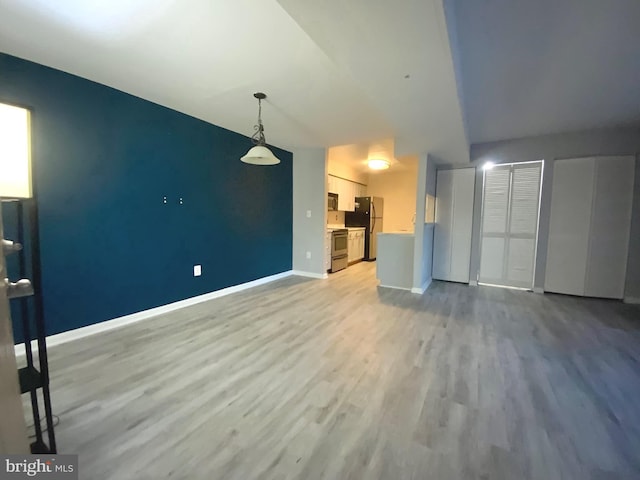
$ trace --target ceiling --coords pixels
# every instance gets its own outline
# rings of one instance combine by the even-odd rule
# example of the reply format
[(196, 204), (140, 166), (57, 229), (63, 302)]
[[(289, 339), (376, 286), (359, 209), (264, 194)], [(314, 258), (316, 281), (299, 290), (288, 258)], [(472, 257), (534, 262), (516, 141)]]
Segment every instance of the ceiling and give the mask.
[(470, 143), (640, 123), (640, 0), (546, 0), (524, 1), (502, 0), (452, 0), (452, 15), (448, 20), (458, 36), (454, 50), (460, 62), (465, 117)]
[[(372, 142), (360, 144), (350, 144), (331, 147), (327, 148), (327, 158), (329, 162), (329, 167), (331, 170), (333, 164), (338, 163), (344, 165), (353, 172), (366, 175), (383, 173), (413, 171), (417, 169), (418, 161), (418, 155), (414, 154), (399, 156), (395, 155), (396, 150), (393, 137)], [(368, 165), (368, 159), (380, 159), (388, 161), (390, 165), (389, 170), (373, 170)]]
[(380, 138), (396, 138), (397, 155), (427, 151), (454, 161), (468, 161), (468, 148), (455, 83), (443, 9), (440, 0), (404, 0), (402, 9), (394, 2), (362, 0), (341, 1), (277, 0), (105, 0), (89, 2), (82, 0), (0, 0), (0, 47), (2, 51), (93, 80), (246, 135), (252, 135), (258, 107), (252, 93), (262, 91), (269, 95), (262, 109), (266, 138), (272, 144), (287, 148), (328, 146), (370, 142)]
[(428, 151), (443, 163), (467, 163), (470, 143), (602, 127), (640, 123), (640, 0), (543, 0), (515, 2), (511, 0), (322, 0), (92, 0), (0, 0), (0, 51), (21, 57), (93, 80), (246, 135), (252, 135), (257, 113), (256, 90), (269, 94), (262, 111), (268, 142), (286, 148), (358, 145), (366, 150), (382, 139), (393, 139), (394, 159)]

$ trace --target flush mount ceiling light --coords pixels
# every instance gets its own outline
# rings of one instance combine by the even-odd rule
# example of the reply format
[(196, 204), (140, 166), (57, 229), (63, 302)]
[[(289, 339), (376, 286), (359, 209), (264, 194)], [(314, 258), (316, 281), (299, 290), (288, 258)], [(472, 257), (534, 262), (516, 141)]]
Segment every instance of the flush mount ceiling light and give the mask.
[(382, 159), (369, 159), (368, 164), (369, 168), (375, 170), (381, 170), (388, 169), (390, 165), (389, 161)]
[(266, 141), (261, 116), (261, 101), (266, 98), (266, 94), (258, 92), (253, 94), (258, 101), (259, 108), (258, 111), (258, 123), (254, 126), (255, 132), (250, 139), (254, 145), (241, 159), (242, 162), (255, 165), (274, 165), (280, 163), (280, 161), (266, 146)]

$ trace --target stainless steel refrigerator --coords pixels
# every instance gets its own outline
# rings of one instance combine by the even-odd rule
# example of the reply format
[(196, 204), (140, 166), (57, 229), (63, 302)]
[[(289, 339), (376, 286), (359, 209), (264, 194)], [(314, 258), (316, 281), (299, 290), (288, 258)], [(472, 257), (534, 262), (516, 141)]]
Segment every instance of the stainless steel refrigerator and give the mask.
[(375, 261), (377, 254), (377, 233), (382, 232), (383, 224), (383, 210), (384, 206), (383, 198), (379, 197), (355, 197), (355, 208), (354, 212), (345, 212), (345, 227), (365, 227), (365, 242), (364, 261)]

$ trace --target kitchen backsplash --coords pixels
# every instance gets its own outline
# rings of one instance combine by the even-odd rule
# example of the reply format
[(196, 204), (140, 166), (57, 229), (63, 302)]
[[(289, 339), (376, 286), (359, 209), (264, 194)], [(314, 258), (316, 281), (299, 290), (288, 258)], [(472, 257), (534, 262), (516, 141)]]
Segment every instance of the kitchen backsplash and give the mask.
[(327, 224), (330, 225), (338, 225), (336, 224), (344, 225), (345, 221), (345, 212), (343, 211), (328, 211), (327, 214)]

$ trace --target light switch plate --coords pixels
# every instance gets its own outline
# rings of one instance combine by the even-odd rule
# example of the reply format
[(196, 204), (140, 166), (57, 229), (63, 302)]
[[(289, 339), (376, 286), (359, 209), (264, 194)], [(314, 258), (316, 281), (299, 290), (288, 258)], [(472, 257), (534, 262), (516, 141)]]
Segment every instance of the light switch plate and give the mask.
[(201, 276), (202, 272), (202, 268), (201, 265), (194, 265), (193, 269), (193, 273), (194, 277), (196, 277)]
[(307, 218), (311, 218), (311, 210), (307, 210), (306, 212), (306, 216)]

